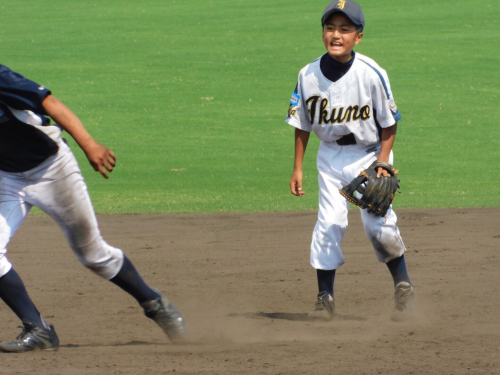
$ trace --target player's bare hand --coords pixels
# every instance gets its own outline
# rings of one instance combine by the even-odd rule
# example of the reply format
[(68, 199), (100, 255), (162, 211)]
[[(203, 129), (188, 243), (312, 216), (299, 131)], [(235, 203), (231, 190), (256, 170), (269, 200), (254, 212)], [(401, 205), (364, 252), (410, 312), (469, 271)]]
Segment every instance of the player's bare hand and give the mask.
[(303, 176), (302, 171), (294, 171), (294, 172), (290, 181), (289, 186), (290, 184), (291, 193), (296, 196), (301, 196), (305, 194), (305, 193), (302, 189), (302, 180)]
[(379, 167), (377, 171), (377, 178), (378, 178), (382, 177), (380, 176), (391, 177), (391, 174), (385, 169), (381, 167)]
[(95, 171), (99, 171), (104, 178), (108, 179), (108, 171), (111, 172), (114, 168), (116, 164), (116, 157), (114, 153), (106, 147), (102, 145), (95, 141), (93, 141), (90, 145), (85, 148), (84, 151), (90, 163)]

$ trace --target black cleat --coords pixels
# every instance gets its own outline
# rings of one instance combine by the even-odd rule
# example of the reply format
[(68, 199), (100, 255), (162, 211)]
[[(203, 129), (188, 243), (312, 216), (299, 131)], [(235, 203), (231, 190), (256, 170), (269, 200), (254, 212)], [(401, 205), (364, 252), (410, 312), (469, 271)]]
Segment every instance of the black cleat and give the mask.
[(22, 323), (24, 327), (20, 335), (13, 341), (4, 341), (0, 342), (0, 351), (14, 353), (19, 353), (36, 350), (56, 350), (59, 346), (59, 339), (52, 325), (49, 326), (49, 330), (44, 329), (37, 326), (32, 323), (24, 321)]
[(414, 296), (413, 286), (407, 282), (402, 281), (396, 286), (395, 295), (395, 307), (397, 311), (402, 312), (408, 309), (410, 310), (414, 307), (412, 306), (413, 302)]
[(318, 294), (316, 303), (315, 304), (315, 309), (308, 315), (308, 319), (313, 320), (321, 320), (328, 321), (334, 318), (335, 312), (335, 304), (333, 298), (326, 292), (322, 292)]
[(407, 282), (401, 282), (396, 286), (395, 293), (395, 308), (392, 317), (392, 321), (403, 321), (411, 319), (414, 317), (413, 311), (414, 307), (414, 300), (415, 296), (413, 286)]
[(182, 315), (175, 307), (165, 296), (155, 289), (160, 295), (160, 297), (154, 300), (141, 304), (144, 310), (144, 314), (158, 324), (169, 338), (171, 341), (182, 341), (186, 334), (187, 333), (185, 321)]

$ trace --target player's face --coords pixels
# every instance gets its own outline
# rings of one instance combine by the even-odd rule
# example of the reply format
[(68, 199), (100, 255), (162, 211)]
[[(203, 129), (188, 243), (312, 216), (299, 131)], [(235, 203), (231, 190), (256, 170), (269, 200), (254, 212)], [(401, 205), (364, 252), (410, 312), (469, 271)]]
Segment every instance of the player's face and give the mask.
[(351, 59), (354, 46), (358, 44), (361, 40), (363, 33), (357, 33), (357, 28), (346, 16), (341, 13), (334, 13), (325, 24), (323, 28), (323, 34), (322, 38), (329, 55), (336, 60), (343, 63), (347, 62)]

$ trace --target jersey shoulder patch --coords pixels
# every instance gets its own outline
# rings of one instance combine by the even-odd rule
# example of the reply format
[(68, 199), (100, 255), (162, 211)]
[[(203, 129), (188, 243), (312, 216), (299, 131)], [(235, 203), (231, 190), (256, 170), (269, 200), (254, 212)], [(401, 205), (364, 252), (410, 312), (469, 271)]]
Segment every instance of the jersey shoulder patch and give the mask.
[(290, 102), (290, 106), (288, 112), (287, 118), (288, 120), (291, 116), (295, 116), (297, 112), (296, 108), (298, 105), (300, 100), (300, 96), (298, 93), (298, 82), (294, 90), (294, 91), (291, 96)]

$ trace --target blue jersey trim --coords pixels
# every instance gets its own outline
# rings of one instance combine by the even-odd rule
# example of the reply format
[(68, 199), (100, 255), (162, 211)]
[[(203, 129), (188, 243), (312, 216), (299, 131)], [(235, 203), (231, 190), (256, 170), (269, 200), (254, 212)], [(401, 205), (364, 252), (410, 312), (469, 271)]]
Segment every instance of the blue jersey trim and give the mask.
[[(390, 99), (389, 91), (388, 89), (384, 78), (378, 69), (371, 65), (367, 62), (361, 59), (358, 59), (367, 65), (375, 71), (379, 77), (383, 85), (384, 89), (386, 93), (387, 99), (391, 100)], [(391, 111), (396, 122), (401, 120), (402, 119), (402, 115), (397, 111), (395, 112)]]
[(386, 83), (381, 73), (374, 67), (365, 61), (361, 59), (359, 60), (361, 61), (373, 69), (377, 74), (381, 80), (383, 84), (387, 97), (387, 99), (390, 99), (389, 92), (389, 91), (387, 87)]

